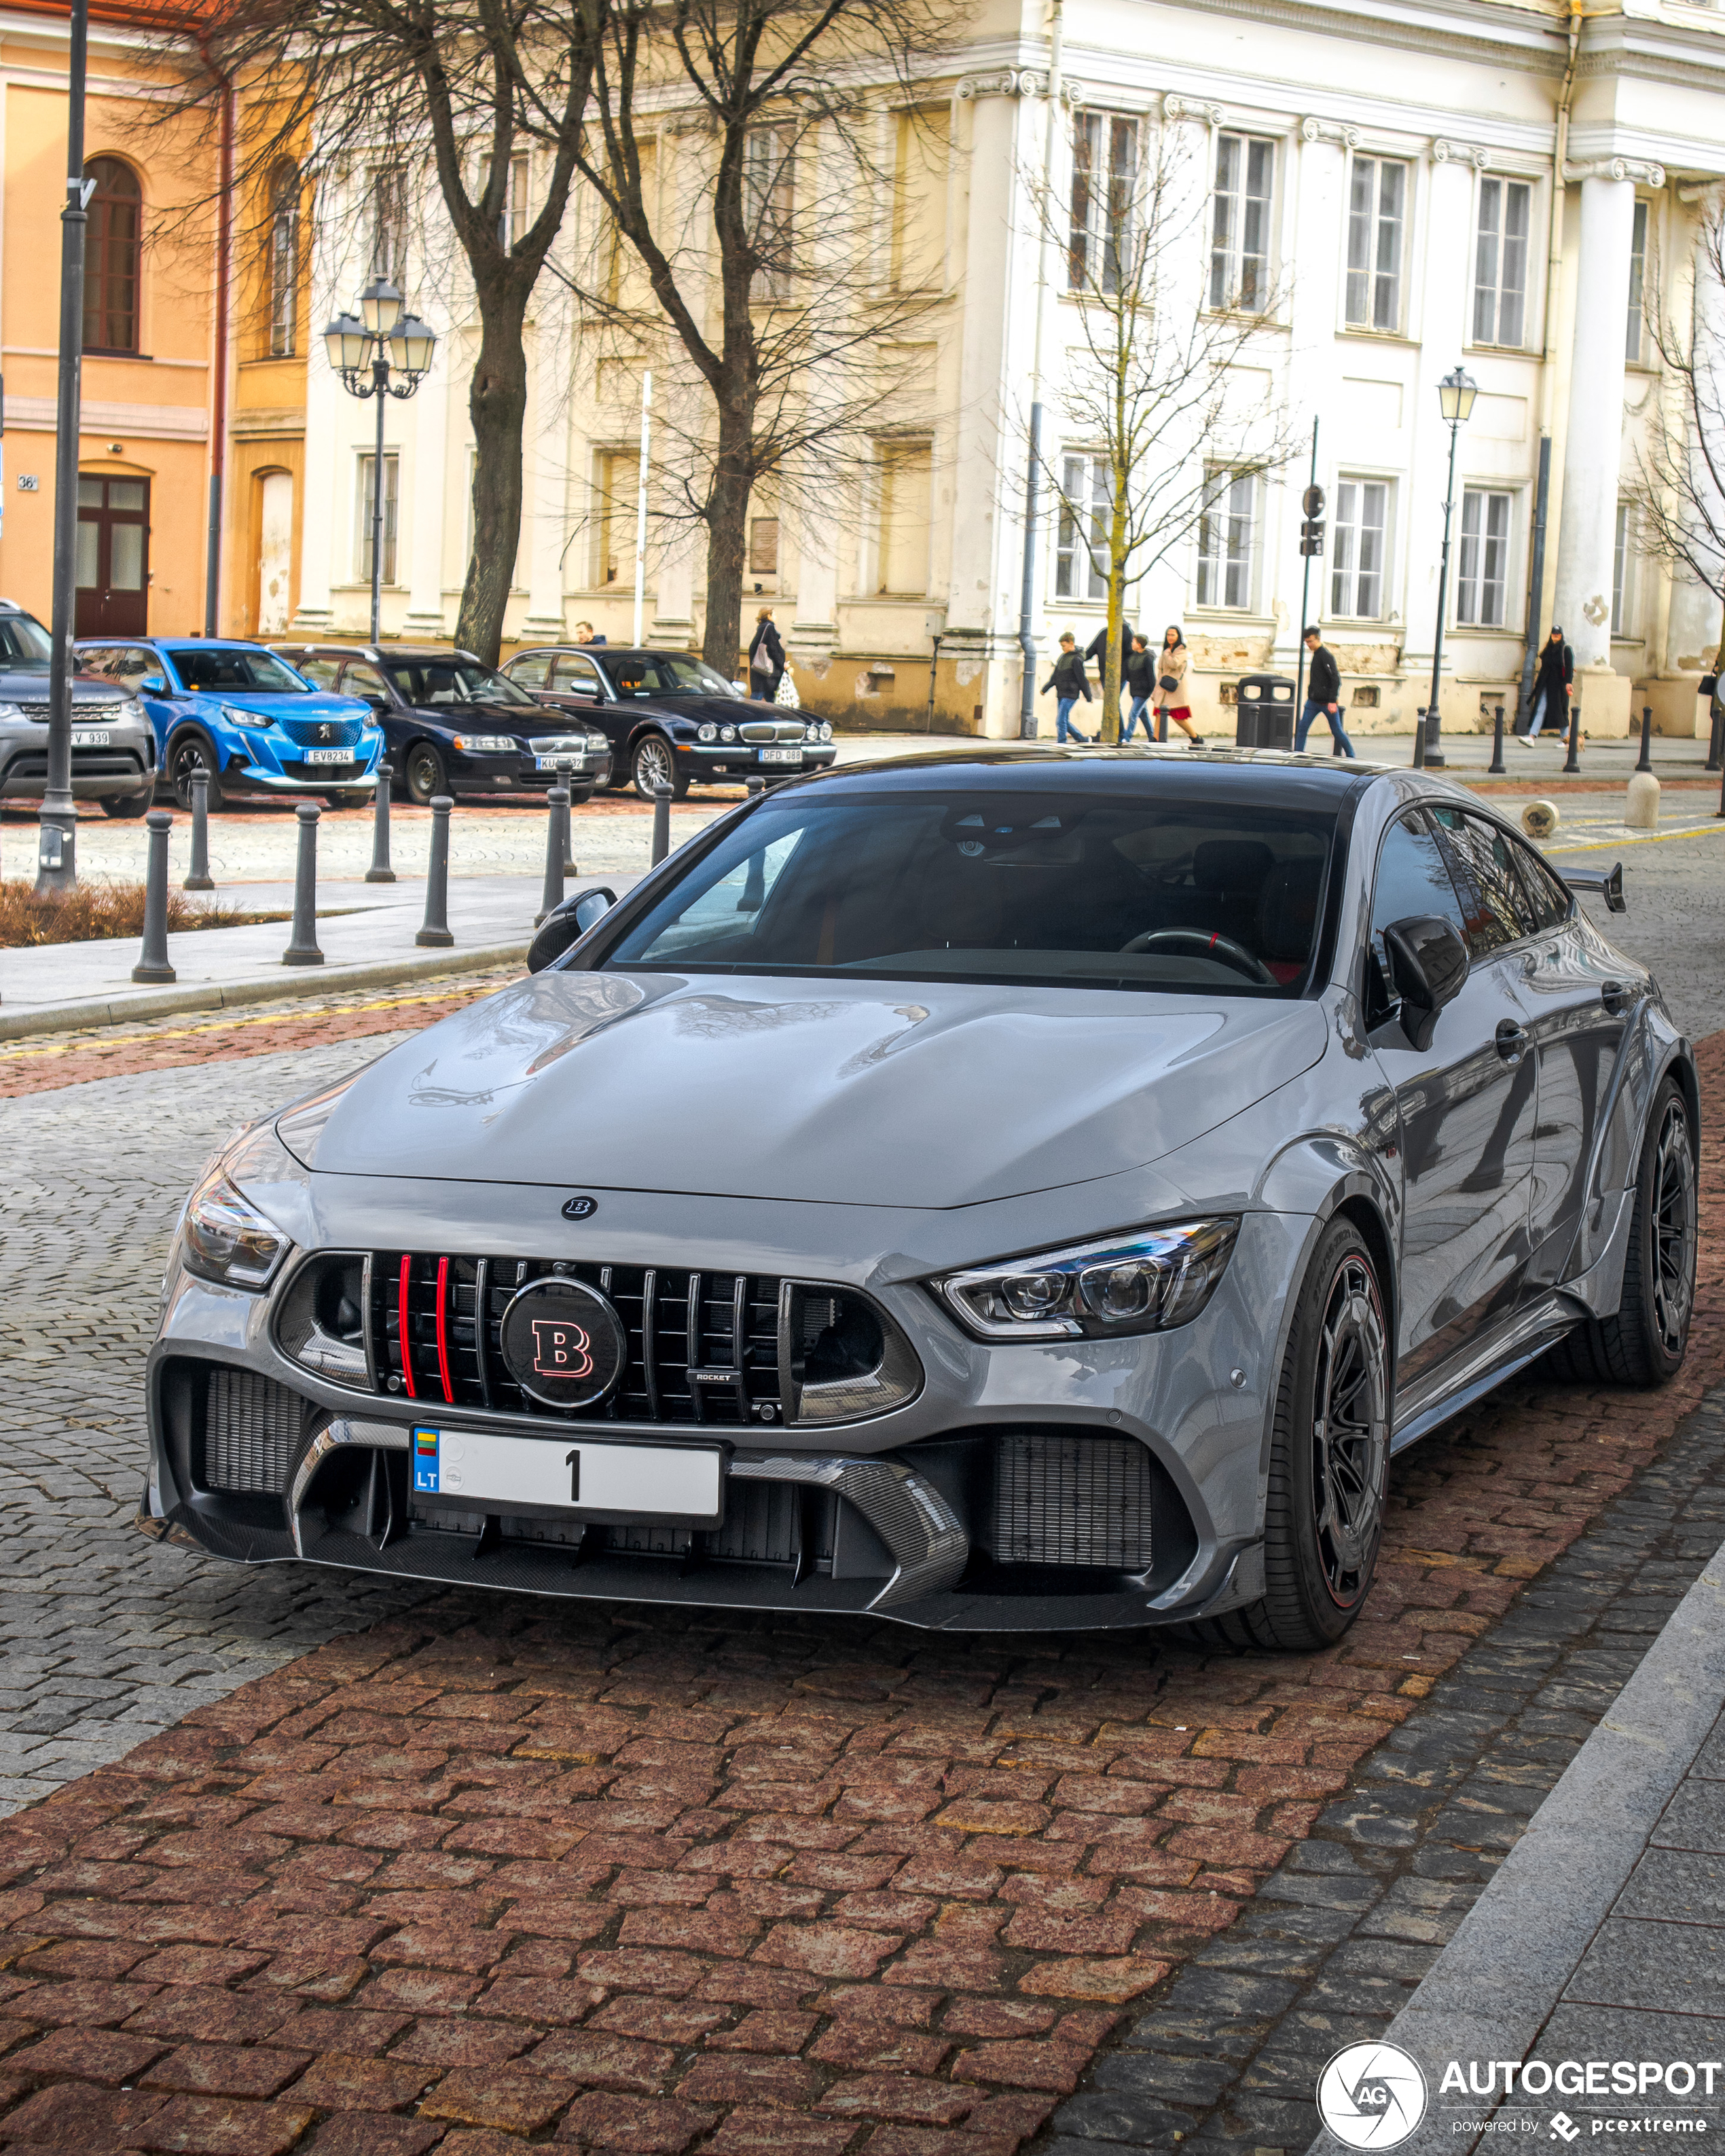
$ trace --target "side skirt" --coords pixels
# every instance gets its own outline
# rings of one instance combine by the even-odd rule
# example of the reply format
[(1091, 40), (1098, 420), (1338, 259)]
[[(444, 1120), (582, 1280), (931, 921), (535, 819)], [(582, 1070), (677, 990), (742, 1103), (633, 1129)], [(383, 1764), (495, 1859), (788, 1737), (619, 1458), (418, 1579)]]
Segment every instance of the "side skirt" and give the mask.
[(1572, 1330), (1585, 1314), (1568, 1295), (1558, 1290), (1545, 1295), (1512, 1317), (1445, 1371), (1440, 1385), (1431, 1394), (1417, 1394), (1409, 1400), (1399, 1403), (1391, 1442), (1392, 1456), (1421, 1439), (1535, 1360)]

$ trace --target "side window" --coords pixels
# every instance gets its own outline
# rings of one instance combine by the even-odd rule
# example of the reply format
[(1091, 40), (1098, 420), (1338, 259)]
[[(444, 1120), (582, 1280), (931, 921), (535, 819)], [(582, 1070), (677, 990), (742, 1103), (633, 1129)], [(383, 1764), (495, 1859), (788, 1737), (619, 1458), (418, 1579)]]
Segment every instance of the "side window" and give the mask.
[(517, 686), (529, 692), (546, 688), (552, 662), (550, 654), (538, 653), (516, 659), (505, 670)]
[(1535, 921), (1517, 876), (1507, 838), (1483, 819), (1445, 805), (1432, 811), (1460, 896), (1470, 954), (1477, 958), (1534, 932)]
[(341, 675), (342, 692), (358, 697), (387, 702), (390, 701), (388, 687), (380, 671), (369, 662), (357, 661), (347, 664)]
[(1511, 849), (1530, 908), (1541, 930), (1558, 927), (1569, 918), (1574, 906), (1570, 893), (1532, 849), (1512, 839)]
[(566, 654), (557, 660), (555, 682), (557, 690), (599, 697), (601, 691), (598, 671), (593, 662), (586, 658)]
[[(317, 689), (334, 691), (339, 672), (339, 661), (330, 658), (309, 654), (289, 660), (294, 668)], [(351, 693), (366, 693), (356, 686)]]
[(1384, 929), (1402, 919), (1435, 916), (1448, 920), (1465, 941), (1466, 932), (1456, 893), (1441, 851), (1421, 812), (1415, 811), (1391, 826), (1380, 850), (1373, 898), (1370, 932), (1371, 955), (1379, 972), (1386, 1000), (1389, 1000), (1389, 973), (1383, 940)]

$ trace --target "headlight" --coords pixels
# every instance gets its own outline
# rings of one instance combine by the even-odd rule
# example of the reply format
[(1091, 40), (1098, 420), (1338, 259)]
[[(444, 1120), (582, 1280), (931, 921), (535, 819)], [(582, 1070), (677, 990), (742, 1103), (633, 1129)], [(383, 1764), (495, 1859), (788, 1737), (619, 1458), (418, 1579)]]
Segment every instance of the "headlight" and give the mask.
[(830, 742), (834, 737), (834, 730), (830, 722), (822, 721), (819, 728), (819, 737), (823, 742)]
[(947, 1276), (934, 1286), (968, 1332), (988, 1340), (1036, 1340), (1075, 1336), (1109, 1337), (1168, 1330), (1189, 1322), (1203, 1310), (1223, 1274), (1239, 1232), (1238, 1217), (1224, 1217), (1182, 1223), (1127, 1236)]
[(289, 1238), (242, 1194), (229, 1179), (224, 1166), (219, 1164), (205, 1177), (188, 1202), (183, 1224), (185, 1266), (194, 1276), (228, 1286), (255, 1291), (268, 1285), (291, 1245)]
[(274, 722), (272, 719), (241, 708), (223, 704), (220, 707), (221, 716), (229, 723), (250, 732), (268, 733), (272, 731)]
[(711, 742), (717, 739), (717, 727), (711, 722), (704, 722), (697, 728), (697, 738), (703, 742)]
[(734, 742), (737, 737), (736, 726), (726, 724), (720, 731), (720, 739), (725, 742)]
[(589, 732), (585, 737), (585, 747), (592, 752), (608, 752), (610, 747), (609, 739), (603, 732)]
[(454, 747), (464, 752), (496, 752), (514, 751), (519, 746), (513, 737), (496, 734), (458, 734), (453, 737)]
[(145, 726), (149, 723), (147, 715), (141, 703), (135, 698), (126, 698), (121, 702), (116, 716), (123, 721)]

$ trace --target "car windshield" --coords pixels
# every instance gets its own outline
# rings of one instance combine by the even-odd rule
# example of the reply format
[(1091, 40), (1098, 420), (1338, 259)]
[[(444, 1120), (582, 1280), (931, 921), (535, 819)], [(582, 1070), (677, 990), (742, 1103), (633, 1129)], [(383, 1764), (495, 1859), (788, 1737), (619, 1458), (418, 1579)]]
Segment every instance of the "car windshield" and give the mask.
[(696, 695), (732, 696), (734, 685), (702, 660), (680, 654), (636, 654), (610, 658), (606, 662), (617, 696), (621, 698), (675, 696)]
[(727, 973), (833, 973), (1278, 997), (1300, 993), (1313, 955), (1336, 819), (1324, 809), (1265, 809), (1227, 800), (967, 787), (942, 793), (897, 791), (824, 798), (816, 792), (763, 803), (702, 859), (604, 958), (608, 967)]
[(475, 661), (431, 659), (422, 660), (391, 660), (384, 668), (403, 701), (413, 706), (466, 705), (497, 705), (533, 707), (535, 701), (504, 676)]
[(13, 671), (44, 671), (49, 665), (51, 647), (48, 631), (31, 615), (21, 612), (0, 615), (0, 670)]
[(187, 690), (229, 690), (298, 695), (310, 694), (308, 683), (282, 661), (266, 651), (205, 647), (170, 649), (168, 655)]

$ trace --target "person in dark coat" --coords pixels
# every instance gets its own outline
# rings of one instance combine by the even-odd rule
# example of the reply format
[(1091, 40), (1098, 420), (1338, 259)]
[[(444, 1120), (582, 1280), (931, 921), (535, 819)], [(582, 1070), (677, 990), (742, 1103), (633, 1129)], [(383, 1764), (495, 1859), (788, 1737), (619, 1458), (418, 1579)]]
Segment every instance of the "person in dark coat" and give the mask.
[[(1107, 644), (1106, 621), (1085, 651), (1086, 661), (1095, 661), (1098, 685), (1105, 685)], [(1135, 634), (1129, 623), (1122, 620), (1121, 637), (1121, 675), (1122, 691), (1126, 689), (1127, 671), (1135, 640)]]
[(1057, 738), (1062, 744), (1070, 738), (1085, 743), (1091, 740), (1070, 724), (1070, 714), (1079, 697), (1091, 701), (1091, 693), (1082, 660), (1076, 649), (1075, 638), (1069, 630), (1060, 638), (1060, 654), (1040, 693), (1047, 694), (1051, 688), (1056, 695)]
[(1157, 682), (1155, 656), (1147, 650), (1144, 636), (1134, 634), (1123, 679), (1132, 699), (1128, 716), (1121, 737), (1122, 745), (1129, 743), (1140, 718), (1143, 720), (1147, 741), (1154, 742), (1154, 729), (1147, 711)]
[(1553, 725), (1560, 739), (1567, 733), (1569, 721), (1568, 705), (1574, 675), (1574, 655), (1560, 626), (1554, 625), (1540, 655), (1530, 709), (1528, 731), (1519, 737), (1528, 746), (1538, 739), (1547, 723)]
[(774, 702), (785, 669), (785, 656), (780, 637), (774, 624), (771, 608), (762, 608), (757, 617), (757, 624), (749, 647), (750, 695), (759, 701)]
[(1296, 732), (1295, 748), (1303, 752), (1311, 729), (1320, 712), (1326, 717), (1332, 737), (1344, 755), (1351, 758), (1355, 753), (1340, 719), (1340, 673), (1333, 655), (1322, 643), (1320, 629), (1314, 625), (1307, 627), (1303, 638), (1310, 656), (1307, 696)]

